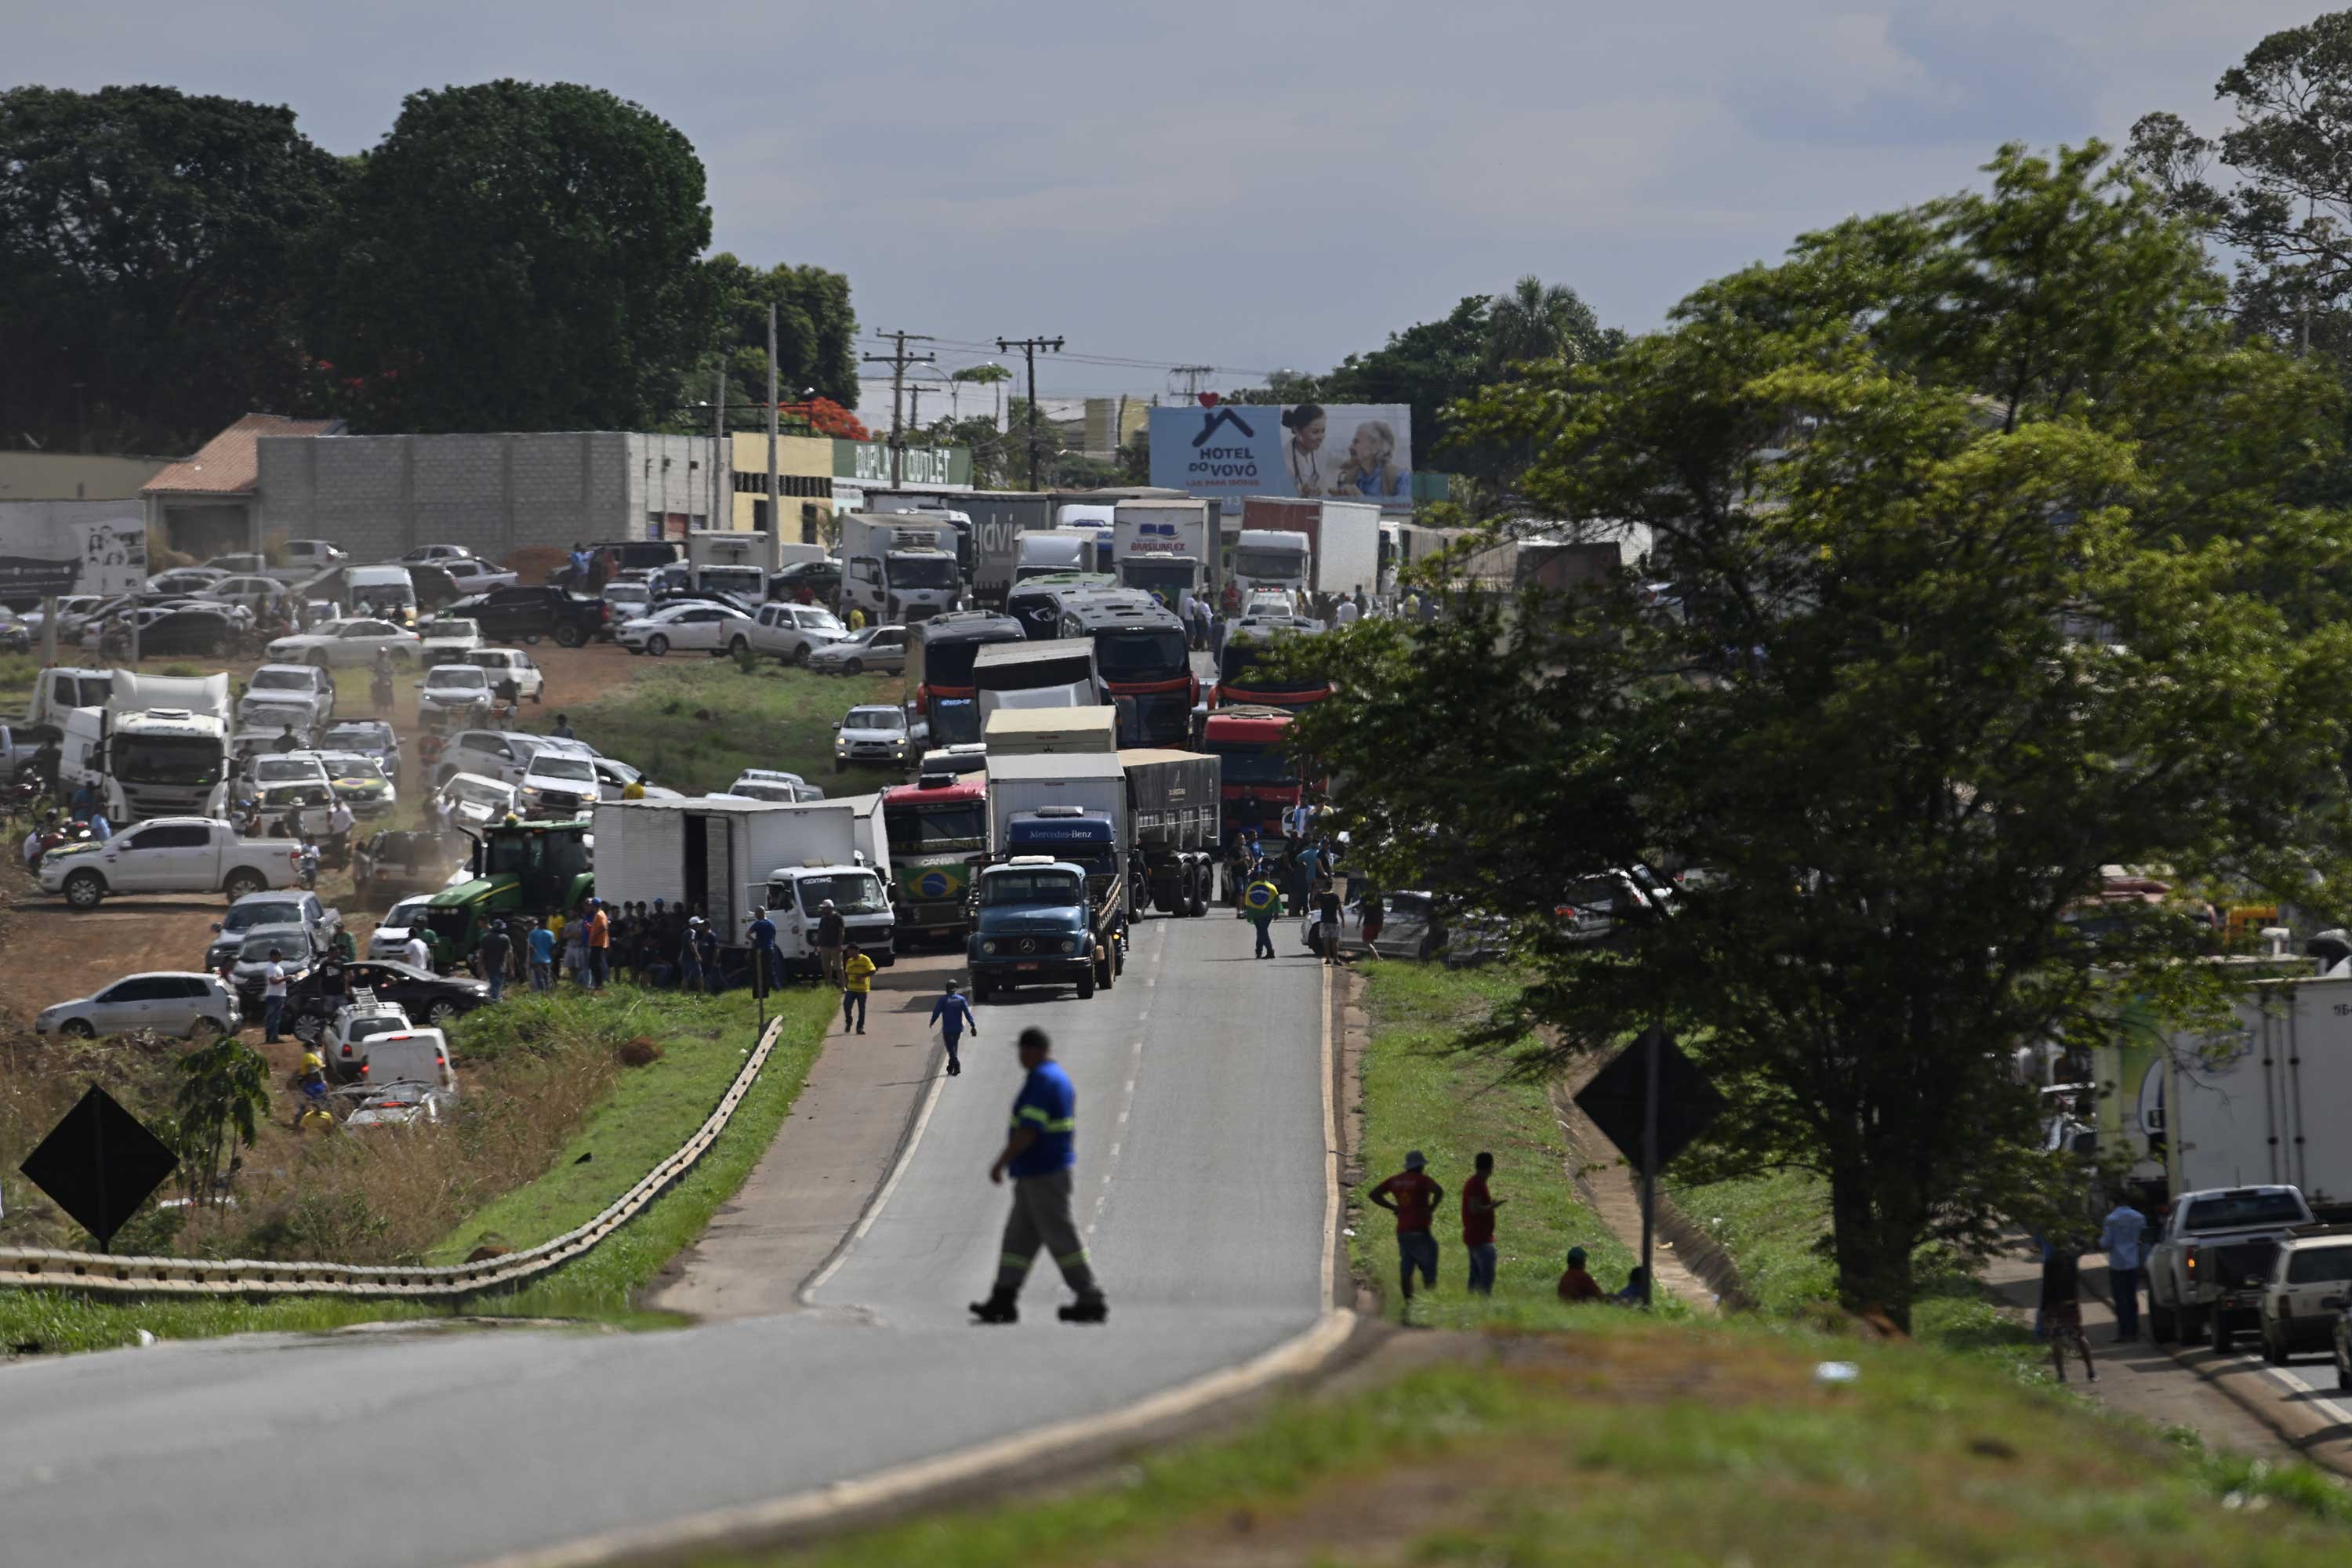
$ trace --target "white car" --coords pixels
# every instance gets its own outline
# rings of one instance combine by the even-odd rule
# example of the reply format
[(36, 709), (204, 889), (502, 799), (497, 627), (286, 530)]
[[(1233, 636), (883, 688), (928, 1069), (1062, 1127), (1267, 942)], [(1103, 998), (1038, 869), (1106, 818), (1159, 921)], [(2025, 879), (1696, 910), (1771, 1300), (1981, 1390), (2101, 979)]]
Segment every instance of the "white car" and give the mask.
[(479, 774), (458, 773), (441, 790), (441, 798), (450, 809), (452, 822), (459, 826), (479, 828), (512, 814), (520, 815), (517, 787)]
[(267, 658), (278, 663), (306, 663), (323, 668), (371, 667), (380, 650), (390, 653), (395, 665), (407, 665), (418, 659), (420, 639), (417, 634), (384, 621), (367, 617), (348, 617), (326, 621), (309, 631), (275, 639), (267, 646)]
[(473, 559), (474, 552), (467, 547), (451, 544), (427, 544), (413, 549), (397, 558), (397, 563), (403, 564), (422, 563), (440, 566), (452, 560)]
[(476, 559), (454, 558), (431, 563), (448, 574), (457, 585), (461, 595), (478, 594), (499, 587), (518, 585), (520, 574)]
[(492, 730), (467, 730), (453, 736), (444, 752), (436, 784), (444, 784), (459, 773), (473, 773), (508, 784), (519, 784), (532, 754), (551, 742), (550, 737)]
[(632, 653), (661, 657), (674, 649), (709, 652), (713, 658), (726, 655), (738, 641), (748, 648), (751, 618), (708, 602), (689, 601), (670, 605), (620, 626), (615, 639)]
[(362, 752), (321, 750), (312, 753), (326, 770), (334, 796), (349, 808), (359, 822), (371, 822), (394, 814), (398, 805), (396, 786), (377, 759)]
[(318, 1049), (334, 1083), (347, 1083), (358, 1079), (368, 1059), (366, 1042), (376, 1037), (412, 1030), (415, 1025), (400, 1006), (375, 999), (372, 992), (362, 989), (329, 1020), (320, 1018), (315, 1011), (306, 1012), (295, 1021), (291, 1029), (297, 1039)]
[(833, 734), (833, 772), (838, 773), (854, 762), (870, 767), (909, 767), (922, 755), (922, 743), (908, 727), (905, 710), (877, 702), (870, 707), (852, 709)]
[(467, 655), (484, 645), (478, 623), (468, 618), (444, 616), (426, 620), (416, 628), (423, 657), (427, 664), (436, 666), (464, 661)]
[[(332, 719), (337, 696), (331, 676), (324, 669), (310, 665), (288, 662), (264, 664), (255, 671), (236, 710), (239, 725), (296, 722), (314, 734)], [(295, 717), (290, 721), (285, 716), (290, 711)]]
[(749, 636), (751, 646), (759, 653), (773, 656), (787, 663), (803, 663), (813, 649), (848, 640), (852, 635), (831, 611), (820, 606), (774, 603), (761, 605)]
[(84, 1037), (148, 1029), (189, 1039), (237, 1031), (242, 1022), (236, 996), (215, 974), (179, 972), (150, 972), (127, 976), (89, 996), (47, 1007), (37, 1016), (34, 1027), (38, 1035), (58, 1034)]
[(726, 793), (731, 796), (791, 803), (822, 800), (825, 797), (824, 789), (810, 784), (797, 773), (774, 770), (745, 769), (728, 787)]
[(152, 593), (197, 594), (233, 574), (217, 568), (199, 567), (180, 567), (156, 574), (148, 579), (148, 590)]
[(549, 747), (539, 750), (530, 757), (516, 793), (525, 816), (560, 820), (581, 814), (602, 798), (602, 784), (592, 758), (572, 751)]
[(286, 584), (270, 576), (256, 575), (224, 577), (202, 592), (202, 597), (225, 603), (242, 605), (257, 613), (268, 609), (289, 595)]
[(649, 587), (643, 581), (614, 581), (607, 584), (601, 595), (608, 606), (607, 628), (614, 628), (633, 618), (640, 618), (649, 614), (655, 606)]
[(487, 671), (472, 664), (439, 665), (428, 670), (419, 688), (419, 715), (469, 710), (486, 714), (493, 703), (493, 693)]
[(509, 680), (514, 682), (519, 699), (543, 703), (545, 679), (543, 672), (528, 653), (520, 649), (498, 647), (478, 647), (464, 654), (464, 661), (487, 670), (494, 692), (499, 685)]
[(263, 752), (247, 758), (244, 771), (252, 784), (257, 789), (284, 784), (313, 784), (331, 787), (332, 782), (325, 765), (315, 751), (299, 750), (281, 752)]
[(388, 779), (397, 779), (403, 756), (401, 742), (393, 725), (380, 719), (344, 720), (331, 726), (319, 739), (320, 749), (357, 752), (377, 762)]
[(370, 936), (364, 954), (370, 960), (401, 960), (413, 928), (421, 935), (432, 895), (426, 894), (402, 900), (387, 911)]
[(282, 551), (285, 565), (278, 569), (288, 574), (296, 581), (310, 578), (348, 560), (347, 552), (330, 541), (315, 539), (295, 539), (284, 542)]

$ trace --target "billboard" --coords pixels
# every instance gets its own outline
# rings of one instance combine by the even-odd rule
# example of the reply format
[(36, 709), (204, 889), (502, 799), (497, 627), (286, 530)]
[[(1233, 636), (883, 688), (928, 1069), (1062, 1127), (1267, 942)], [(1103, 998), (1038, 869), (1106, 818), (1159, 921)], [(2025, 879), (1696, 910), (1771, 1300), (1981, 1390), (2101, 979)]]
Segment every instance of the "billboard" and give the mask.
[(1204, 400), (1201, 407), (1158, 407), (1150, 410), (1150, 483), (1200, 497), (1234, 500), (1253, 495), (1376, 500), (1385, 509), (1409, 510), (1412, 503), (1410, 408), (1406, 405), (1239, 405)]
[(0, 502), (0, 602), (22, 603), (66, 594), (120, 594), (142, 588), (147, 576), (146, 530), (140, 502), (60, 500)]

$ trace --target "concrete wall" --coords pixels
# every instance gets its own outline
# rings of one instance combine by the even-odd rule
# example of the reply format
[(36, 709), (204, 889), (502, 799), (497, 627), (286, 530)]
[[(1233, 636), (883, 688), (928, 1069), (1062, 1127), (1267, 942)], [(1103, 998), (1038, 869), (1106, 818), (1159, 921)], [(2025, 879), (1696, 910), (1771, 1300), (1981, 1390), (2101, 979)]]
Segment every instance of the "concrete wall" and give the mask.
[[(330, 539), (363, 562), (394, 557), (424, 543), (460, 543), (494, 561), (527, 545), (567, 548), (575, 540), (648, 537), (663, 517), (678, 536), (709, 511), (709, 462), (725, 462), (725, 449), (709, 438), (617, 432), (557, 432), (409, 437), (262, 437), (259, 441), (259, 530), (266, 537)], [(731, 477), (721, 469), (721, 496), (731, 489)]]
[(163, 458), (7, 450), (0, 452), (0, 500), (120, 500), (137, 498), (142, 487), (173, 459)]

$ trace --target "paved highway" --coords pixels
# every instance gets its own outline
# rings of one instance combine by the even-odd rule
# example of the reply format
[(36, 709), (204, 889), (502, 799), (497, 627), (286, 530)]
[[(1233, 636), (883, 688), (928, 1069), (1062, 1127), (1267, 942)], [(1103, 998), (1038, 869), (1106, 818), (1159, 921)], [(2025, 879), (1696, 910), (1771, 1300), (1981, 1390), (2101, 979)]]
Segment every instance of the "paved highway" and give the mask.
[[(0, 1560), (14, 1563), (380, 1565), (461, 1563), (795, 1492), (1129, 1402), (1266, 1351), (1308, 1328), (1322, 1311), (1326, 1221), (1321, 975), (1291, 942), (1278, 962), (1252, 962), (1247, 926), (1215, 913), (1204, 920), (1144, 921), (1118, 985), (1088, 1002), (1057, 998), (986, 1007), (962, 1077), (940, 1082), (919, 1136), (868, 1227), (811, 1291), (812, 1310), (643, 1335), (542, 1331), (275, 1337), (171, 1344), (0, 1370)], [(1019, 1077), (1011, 1040), (1029, 1022), (1049, 1028), (1079, 1091), (1079, 1212), (1113, 1308), (1105, 1328), (1058, 1324), (1059, 1281), (1043, 1258), (1014, 1328), (971, 1326), (964, 1304), (986, 1293), (1006, 1197), (985, 1181)], [(930, 993), (877, 992), (876, 1034), (910, 1028)], [(784, 1137), (823, 1139), (824, 1127), (795, 1119)]]

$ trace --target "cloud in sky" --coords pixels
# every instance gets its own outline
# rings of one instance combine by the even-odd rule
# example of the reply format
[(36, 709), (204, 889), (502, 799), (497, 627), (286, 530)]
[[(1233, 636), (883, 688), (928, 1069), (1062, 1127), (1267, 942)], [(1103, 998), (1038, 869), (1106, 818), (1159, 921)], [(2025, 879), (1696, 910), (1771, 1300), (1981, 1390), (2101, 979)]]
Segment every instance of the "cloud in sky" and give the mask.
[[(1706, 278), (1778, 252), (1801, 230), (1962, 186), (2000, 142), (2119, 139), (2141, 112), (2165, 107), (2211, 122), (2211, 82), (2265, 33), (2316, 15), (2312, 0), (1994, 0), (1989, 5), (1695, 0), (1643, 8), (1579, 0), (1272, 6), (1225, 0), (1174, 5), (982, 7), (915, 0), (879, 9), (719, 0), (691, 8), (512, 0), (492, 7), (440, 0), (373, 12), (249, 0), (231, 9), (122, 0), (11, 18), (8, 79), (78, 88), (144, 80), (293, 105), (309, 134), (338, 153), (370, 145), (412, 89), (508, 75), (596, 83), (666, 116), (693, 139), (709, 166), (717, 244), (753, 261), (814, 261), (848, 273), (862, 323), (979, 343), (1001, 335), (1062, 334), (1075, 352), (1236, 367), (1318, 369), (1529, 270), (1576, 286), (1608, 321), (1641, 330)], [(1155, 389), (1154, 370), (1062, 363), (1042, 384), (1064, 392)]]

